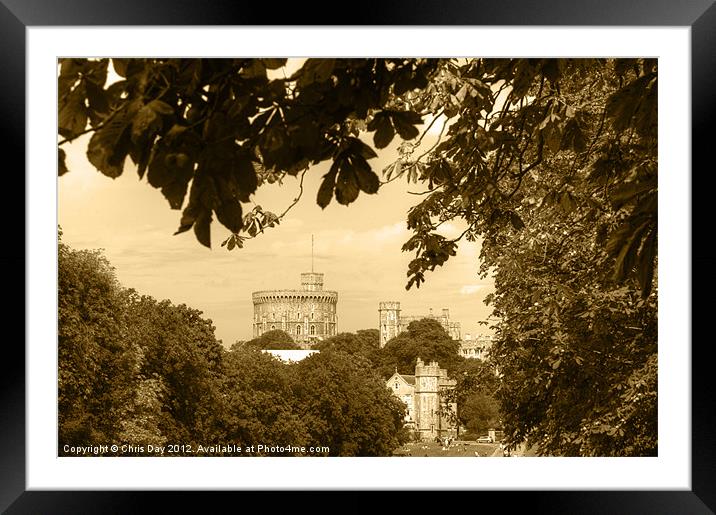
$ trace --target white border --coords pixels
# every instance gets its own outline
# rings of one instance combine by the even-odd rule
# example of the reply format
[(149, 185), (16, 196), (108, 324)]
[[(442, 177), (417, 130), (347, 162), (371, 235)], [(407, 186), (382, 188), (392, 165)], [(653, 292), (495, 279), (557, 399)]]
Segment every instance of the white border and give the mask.
[[(575, 489), (691, 489), (690, 302), (690, 74), (690, 27), (661, 28), (505, 28), (501, 27), (439, 28), (145, 28), (27, 28), (28, 67), (27, 182), (28, 265), (27, 274), (27, 489), (169, 489), (314, 488)], [(327, 56), (327, 51), (336, 56), (659, 56), (660, 207), (668, 207), (668, 216), (661, 215), (659, 246), (660, 339), (659, 358), (659, 458), (513, 458), (509, 459), (431, 458), (56, 458), (56, 449), (56, 127), (56, 57), (61, 56)]]

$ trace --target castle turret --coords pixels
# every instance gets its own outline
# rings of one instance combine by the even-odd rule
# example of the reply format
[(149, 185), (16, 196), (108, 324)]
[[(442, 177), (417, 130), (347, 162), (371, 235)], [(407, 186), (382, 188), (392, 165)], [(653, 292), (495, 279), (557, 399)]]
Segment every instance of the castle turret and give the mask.
[(426, 364), (418, 356), (415, 368), (414, 406), (416, 422), (416, 428), (420, 434), (422, 439), (429, 439), (441, 435), (452, 427), (448, 421), (443, 419), (441, 412), (441, 389), (449, 384), (446, 370), (441, 368), (436, 360)]
[(301, 273), (301, 279), (302, 289), (305, 291), (323, 291), (323, 273), (307, 272), (309, 273)]
[(395, 337), (401, 332), (400, 315), (400, 302), (390, 301), (379, 303), (379, 319), (380, 341), (380, 348), (384, 347), (389, 340)]

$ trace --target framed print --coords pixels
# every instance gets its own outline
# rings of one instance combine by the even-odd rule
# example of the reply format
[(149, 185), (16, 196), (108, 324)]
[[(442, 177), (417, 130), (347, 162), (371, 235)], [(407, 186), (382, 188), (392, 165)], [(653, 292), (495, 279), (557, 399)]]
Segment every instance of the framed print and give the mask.
[[(711, 513), (716, 508), (713, 394), (707, 382), (708, 340), (691, 332), (709, 316), (690, 285), (708, 293), (713, 279), (705, 184), (693, 189), (691, 169), (706, 169), (716, 79), (715, 8), (708, 0), (681, 6), (668, 3), (554, 2), (536, 9), (529, 3), (393, 3), (374, 16), (364, 9), (349, 23), (288, 8), (276, 15), (261, 5), (242, 12), (223, 2), (102, 5), (81, 0), (63, 3), (3, 1), (2, 14), (4, 140), (25, 166), (8, 198), (24, 200), (25, 225), (9, 216), (5, 265), (26, 270), (22, 291), (18, 272), (8, 274), (26, 301), (11, 303), (7, 322), (25, 318), (25, 349), (3, 375), (5, 418), (0, 506), (10, 513), (132, 511), (155, 491), (203, 491), (179, 501), (205, 503), (209, 491), (238, 496), (256, 490), (465, 490), (552, 512)], [(548, 259), (568, 272), (558, 280), (527, 271), (543, 265)], [(574, 305), (573, 330), (555, 314)], [(388, 197), (396, 177), (410, 186)], [(472, 378), (495, 387), (469, 390)]]

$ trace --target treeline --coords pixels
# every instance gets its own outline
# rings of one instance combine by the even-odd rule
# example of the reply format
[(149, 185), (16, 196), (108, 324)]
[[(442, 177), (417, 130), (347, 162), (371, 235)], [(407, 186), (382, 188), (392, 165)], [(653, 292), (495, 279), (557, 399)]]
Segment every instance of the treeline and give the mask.
[[(380, 348), (379, 331), (375, 329), (363, 329), (353, 333), (344, 332), (312, 345), (313, 349), (320, 350), (322, 354), (337, 353), (349, 356), (357, 362), (364, 362), (385, 381), (396, 372), (409, 375), (414, 374), (416, 361), (420, 357), (424, 362), (437, 361), (441, 367), (447, 369), (449, 377), (457, 379), (456, 388), (445, 395), (444, 402), (457, 402), (457, 423), (467, 431), (460, 434), (468, 439), (486, 433), (489, 428), (502, 428), (502, 423), (499, 404), (496, 398), (498, 379), (495, 368), (481, 361), (462, 357), (459, 353), (459, 342), (452, 339), (437, 321), (427, 318), (410, 323), (404, 331)], [(299, 348), (288, 333), (281, 330), (273, 330), (249, 341), (238, 341), (232, 346), (232, 350), (247, 349), (295, 349)]]
[[(183, 454), (197, 456), (198, 445), (326, 446), (330, 456), (387, 456), (407, 438), (403, 425), (405, 406), (386, 389), (385, 382), (367, 358), (342, 352), (322, 352), (289, 366), (254, 348), (236, 346), (227, 352), (214, 335), (214, 326), (197, 309), (157, 300), (120, 285), (109, 261), (97, 250), (74, 250), (60, 240), (59, 249), (58, 316), (58, 395), (59, 455), (68, 455), (67, 446), (126, 445), (135, 449), (171, 445), (185, 446)], [(120, 451), (118, 455), (143, 455), (141, 451), (130, 453)]]

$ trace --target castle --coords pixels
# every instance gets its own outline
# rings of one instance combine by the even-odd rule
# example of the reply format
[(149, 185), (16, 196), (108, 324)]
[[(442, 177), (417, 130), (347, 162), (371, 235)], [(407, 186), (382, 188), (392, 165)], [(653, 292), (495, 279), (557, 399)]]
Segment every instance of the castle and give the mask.
[(413, 321), (421, 320), (426, 318), (438, 321), (453, 340), (461, 340), (460, 322), (450, 322), (449, 309), (442, 309), (442, 315), (434, 315), (431, 308), (428, 315), (401, 315), (400, 302), (391, 301), (379, 302), (379, 320), (380, 342), (381, 349), (388, 341), (407, 329), (408, 324)]
[(301, 348), (308, 349), (315, 342), (337, 334), (337, 291), (323, 291), (323, 274), (311, 272), (301, 274), (302, 290), (287, 289), (252, 292), (254, 310), (253, 333), (254, 339), (267, 331), (280, 329), (288, 333)]
[(434, 361), (426, 365), (419, 357), (416, 363), (414, 375), (406, 375), (396, 372), (387, 380), (386, 384), (393, 394), (406, 404), (408, 413), (405, 418), (406, 426), (417, 432), (421, 440), (431, 440), (437, 437), (454, 436), (456, 432), (456, 425), (454, 419), (447, 417), (445, 411), (449, 410), (454, 414), (458, 411), (455, 403), (445, 404), (442, 400), (442, 396), (446, 391), (455, 387), (457, 381), (448, 379), (446, 370), (439, 367), (438, 363)]
[(464, 338), (461, 342), (459, 352), (464, 358), (474, 358), (482, 360), (485, 360), (490, 349), (493, 343), (493, 336), (489, 335), (478, 335), (473, 339), (470, 334), (465, 334)]

